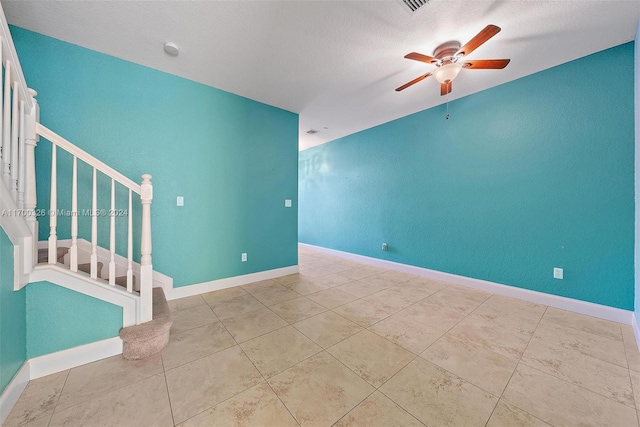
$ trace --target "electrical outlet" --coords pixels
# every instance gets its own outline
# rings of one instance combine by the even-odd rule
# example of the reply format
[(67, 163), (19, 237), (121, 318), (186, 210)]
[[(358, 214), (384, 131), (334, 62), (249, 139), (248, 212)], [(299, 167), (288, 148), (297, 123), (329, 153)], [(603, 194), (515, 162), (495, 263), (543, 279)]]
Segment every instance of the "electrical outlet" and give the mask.
[(563, 278), (563, 269), (561, 268), (554, 268), (553, 271), (553, 277), (556, 279), (562, 280)]
[(288, 199), (286, 199), (285, 202), (285, 207), (289, 208), (292, 207), (292, 200)]
[(386, 251), (388, 250), (388, 246), (387, 243), (382, 243), (382, 251)]
[(241, 260), (242, 262), (246, 262), (247, 260), (247, 253), (242, 253), (241, 256)]

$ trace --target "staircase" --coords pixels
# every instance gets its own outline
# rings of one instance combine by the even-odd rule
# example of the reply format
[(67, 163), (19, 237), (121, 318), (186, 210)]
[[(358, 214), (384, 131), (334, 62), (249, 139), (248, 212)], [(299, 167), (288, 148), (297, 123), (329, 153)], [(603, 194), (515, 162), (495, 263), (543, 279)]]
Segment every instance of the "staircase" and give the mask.
[[(135, 182), (39, 123), (39, 107), (36, 99), (37, 93), (27, 86), (3, 11), (0, 4), (0, 57), (3, 72), (0, 76), (0, 218), (0, 224), (14, 245), (14, 291), (35, 282), (46, 281), (121, 306), (123, 310), (123, 337), (126, 353), (135, 358), (148, 355), (162, 348), (168, 340), (171, 322), (163, 290), (153, 290), (154, 286), (172, 287), (172, 280), (152, 270), (151, 213), (153, 190), (150, 174), (143, 175), (141, 183)], [(50, 164), (50, 180), (44, 184), (50, 196), (48, 205), (37, 200), (35, 148), (37, 144), (50, 144), (51, 158), (38, 158), (38, 165)], [(48, 221), (47, 238), (39, 241), (39, 221)], [(59, 222), (64, 224), (64, 239), (59, 238)], [(104, 247), (98, 244), (99, 235), (103, 243), (108, 238), (108, 245)], [(70, 188), (58, 185), (58, 181), (71, 183)]]

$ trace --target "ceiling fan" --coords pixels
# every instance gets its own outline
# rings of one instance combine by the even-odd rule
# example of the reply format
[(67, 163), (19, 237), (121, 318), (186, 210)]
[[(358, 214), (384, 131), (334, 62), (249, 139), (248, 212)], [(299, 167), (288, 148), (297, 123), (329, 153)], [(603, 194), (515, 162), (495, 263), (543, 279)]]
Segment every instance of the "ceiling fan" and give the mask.
[(401, 91), (433, 75), (436, 80), (441, 84), (441, 96), (447, 95), (452, 89), (452, 82), (463, 68), (470, 69), (503, 69), (509, 64), (510, 59), (466, 60), (464, 58), (502, 30), (496, 25), (488, 25), (467, 43), (461, 47), (459, 42), (455, 41), (446, 42), (438, 46), (434, 52), (433, 57), (414, 52), (405, 55), (405, 58), (433, 64), (438, 68), (435, 71), (427, 73), (395, 89), (397, 91)]

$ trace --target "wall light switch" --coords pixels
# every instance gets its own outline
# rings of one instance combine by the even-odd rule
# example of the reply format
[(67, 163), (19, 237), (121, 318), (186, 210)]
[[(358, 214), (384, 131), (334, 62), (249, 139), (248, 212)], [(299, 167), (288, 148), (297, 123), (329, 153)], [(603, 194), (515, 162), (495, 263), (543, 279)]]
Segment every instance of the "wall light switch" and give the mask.
[(286, 199), (285, 202), (285, 207), (289, 208), (292, 207), (292, 200), (288, 199)]
[(555, 279), (559, 279), (562, 280), (563, 278), (563, 269), (561, 268), (554, 268), (553, 271), (553, 276)]
[(184, 206), (184, 197), (182, 196), (177, 196), (177, 206)]
[(246, 262), (247, 260), (247, 253), (242, 253), (241, 256), (241, 260), (242, 262)]

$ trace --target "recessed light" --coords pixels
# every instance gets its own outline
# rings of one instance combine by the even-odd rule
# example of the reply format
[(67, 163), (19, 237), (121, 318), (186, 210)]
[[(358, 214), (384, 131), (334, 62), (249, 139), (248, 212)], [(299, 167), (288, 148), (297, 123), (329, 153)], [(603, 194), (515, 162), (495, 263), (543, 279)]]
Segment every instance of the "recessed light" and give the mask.
[(179, 55), (179, 48), (176, 44), (171, 42), (168, 42), (164, 44), (164, 51), (170, 55), (175, 56)]

